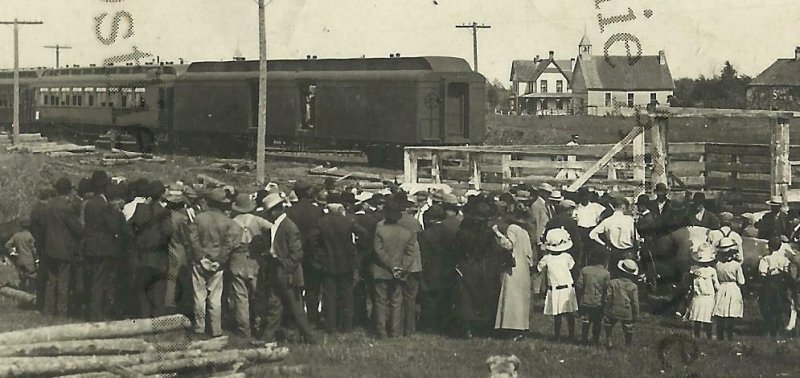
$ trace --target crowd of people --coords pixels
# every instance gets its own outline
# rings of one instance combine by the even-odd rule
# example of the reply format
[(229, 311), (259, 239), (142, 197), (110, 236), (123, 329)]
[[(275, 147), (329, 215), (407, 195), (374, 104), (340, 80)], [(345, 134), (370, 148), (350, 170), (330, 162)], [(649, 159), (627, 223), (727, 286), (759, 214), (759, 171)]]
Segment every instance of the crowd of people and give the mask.
[[(694, 335), (712, 337), (712, 319), (717, 319), (717, 338), (732, 338), (736, 318), (743, 317), (742, 287), (744, 283), (742, 235), (769, 240), (770, 254), (760, 259), (758, 270), (762, 277), (761, 312), (767, 332), (776, 337), (781, 331), (783, 314), (797, 293), (798, 260), (789, 244), (800, 239), (800, 212), (782, 210), (780, 201), (770, 200), (771, 210), (757, 221), (752, 214), (712, 213), (702, 192), (670, 199), (667, 186), (658, 183), (652, 194), (638, 196), (632, 205), (625, 197), (586, 186), (570, 193), (548, 185), (516, 185), (502, 194), (470, 190), (460, 197), (446, 190), (421, 189), (409, 193), (396, 186), (374, 193), (351, 187), (337, 187), (332, 180), (318, 186), (299, 179), (287, 191), (273, 184), (255, 193), (241, 193), (232, 187), (211, 187), (181, 182), (112, 180), (105, 171), (95, 171), (75, 187), (66, 177), (39, 193), (39, 199), (20, 230), (5, 245), (23, 277), (23, 287), (37, 294), (37, 306), (46, 315), (83, 316), (92, 321), (182, 313), (192, 318), (197, 337), (222, 335), (223, 329), (263, 341), (283, 339), (317, 343), (319, 329), (332, 334), (363, 326), (379, 338), (406, 336), (421, 331), (468, 337), (493, 335), (518, 339), (530, 332), (535, 307), (543, 297), (543, 313), (553, 317), (553, 338), (562, 341), (562, 324), (567, 324), (566, 340), (599, 345), (602, 330), (610, 347), (614, 326), (620, 323), (626, 346), (631, 344), (640, 311), (640, 298), (664, 285), (686, 291), (669, 308), (694, 323)], [(575, 318), (580, 318), (580, 340), (576, 339)]]

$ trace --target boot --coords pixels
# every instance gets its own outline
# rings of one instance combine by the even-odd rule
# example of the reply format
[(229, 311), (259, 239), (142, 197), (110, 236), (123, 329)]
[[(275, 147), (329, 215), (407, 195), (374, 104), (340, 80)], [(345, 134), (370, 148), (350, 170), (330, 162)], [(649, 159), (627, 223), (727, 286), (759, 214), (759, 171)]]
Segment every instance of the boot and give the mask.
[(588, 345), (589, 343), (589, 339), (590, 323), (588, 322), (582, 322), (581, 335), (581, 340), (583, 344)]
[(568, 340), (570, 343), (574, 342), (575, 338), (575, 321), (574, 317), (570, 314), (567, 316), (568, 336)]
[(630, 347), (632, 345), (633, 333), (634, 332), (625, 332), (624, 335), (626, 347)]
[(606, 347), (610, 349), (611, 348), (613, 347), (612, 340), (612, 328), (610, 327), (606, 327), (605, 329), (606, 343)]

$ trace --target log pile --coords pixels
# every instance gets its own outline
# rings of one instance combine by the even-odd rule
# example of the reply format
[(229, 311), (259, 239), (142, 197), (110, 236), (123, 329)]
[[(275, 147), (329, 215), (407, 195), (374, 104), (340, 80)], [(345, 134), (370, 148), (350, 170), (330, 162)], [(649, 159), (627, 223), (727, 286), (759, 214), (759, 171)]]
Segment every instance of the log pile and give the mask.
[(63, 156), (86, 153), (92, 153), (96, 151), (94, 146), (77, 145), (72, 143), (61, 143), (51, 142), (39, 134), (19, 134), (18, 143), (12, 144), (11, 135), (0, 135), (0, 147), (10, 152), (14, 152), (38, 154), (44, 154), (56, 156)]
[(101, 164), (105, 166), (123, 165), (141, 161), (146, 162), (161, 163), (165, 163), (166, 159), (154, 156), (150, 154), (128, 151), (114, 148), (110, 154), (105, 154), (101, 160)]
[[(158, 339), (162, 340), (175, 331), (187, 331), (192, 327), (189, 319), (182, 315), (171, 315), (157, 318), (61, 325), (4, 333), (0, 333), (0, 376), (24, 377), (29, 376), (112, 377), (141, 377), (166, 374), (202, 376), (245, 376), (237, 370), (249, 364), (281, 361), (288, 355), (288, 349), (269, 344), (253, 349), (227, 349), (228, 337), (222, 337), (197, 341), (147, 341), (144, 336), (159, 335)], [(289, 370), (297, 370), (297, 367), (284, 367)]]

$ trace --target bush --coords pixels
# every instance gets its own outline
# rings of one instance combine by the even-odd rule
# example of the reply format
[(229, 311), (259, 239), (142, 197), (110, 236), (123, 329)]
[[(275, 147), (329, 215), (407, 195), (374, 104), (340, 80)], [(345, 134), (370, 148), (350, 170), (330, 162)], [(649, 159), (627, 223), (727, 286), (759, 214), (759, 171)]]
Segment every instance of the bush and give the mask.
[(43, 157), (31, 155), (9, 154), (0, 154), (0, 194), (0, 224), (14, 220), (29, 215), (32, 207), (36, 200), (36, 194), (39, 189), (49, 184), (45, 175), (45, 162)]

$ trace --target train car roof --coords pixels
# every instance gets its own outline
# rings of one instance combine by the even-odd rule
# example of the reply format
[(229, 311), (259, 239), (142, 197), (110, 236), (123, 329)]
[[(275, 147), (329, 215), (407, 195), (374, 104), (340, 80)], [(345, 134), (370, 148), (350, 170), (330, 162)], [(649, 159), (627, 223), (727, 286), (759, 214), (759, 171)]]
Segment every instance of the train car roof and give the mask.
[[(321, 59), (275, 60), (268, 60), (268, 70), (272, 72), (279, 71), (303, 72), (338, 71), (418, 71), (441, 72), (472, 72), (468, 64), (463, 58), (436, 56), (428, 57), (373, 58)], [(259, 71), (259, 60), (246, 61), (199, 62), (191, 63), (186, 73), (211, 73), (244, 72)]]
[[(20, 70), (19, 75), (20, 79), (31, 78), (38, 78), (38, 75), (37, 71), (28, 69), (29, 70)], [(13, 70), (2, 70), (0, 73), (0, 79), (13, 79), (14, 74)]]
[(110, 66), (55, 68), (51, 68), (42, 70), (42, 77), (76, 76), (93, 75), (126, 75), (145, 74), (149, 72), (156, 71), (163, 75), (176, 75), (177, 73), (185, 71), (185, 66), (177, 65), (137, 65), (133, 66)]

